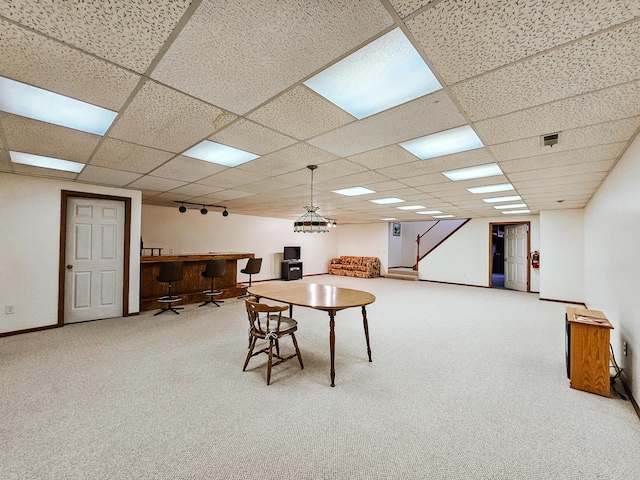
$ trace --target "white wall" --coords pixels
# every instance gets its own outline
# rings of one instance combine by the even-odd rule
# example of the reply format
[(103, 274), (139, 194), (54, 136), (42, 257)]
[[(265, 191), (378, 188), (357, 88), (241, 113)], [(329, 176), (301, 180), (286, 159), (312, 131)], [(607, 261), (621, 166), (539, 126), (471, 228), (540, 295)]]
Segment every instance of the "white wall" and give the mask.
[[(538, 215), (487, 217), (472, 219), (457, 231), (419, 263), (419, 275), (421, 280), (427, 280), (489, 287), (490, 239), (490, 223), (520, 222), (529, 221), (531, 226), (530, 237), (530, 245), (531, 251), (540, 250), (540, 223)], [(539, 269), (530, 269), (530, 292), (539, 292), (540, 286), (540, 280)]]
[(389, 264), (388, 262), (389, 240), (389, 224), (385, 223), (376, 223), (374, 224), (363, 224), (341, 225), (336, 229), (339, 230), (339, 245), (338, 256), (364, 256), (379, 257), (381, 264), (381, 274), (387, 273)]
[[(90, 185), (33, 177), (0, 173), (0, 266), (0, 333), (17, 331), (58, 324), (58, 286), (60, 235), (61, 191), (68, 190), (132, 198), (130, 280), (130, 288), (128, 301), (129, 313), (139, 312), (139, 236), (141, 193), (137, 191)], [(5, 314), (5, 305), (15, 305), (15, 314)]]
[[(587, 307), (603, 311), (615, 328), (611, 333), (611, 342), (619, 365), (623, 368), (636, 400), (640, 400), (640, 258), (639, 252), (640, 246), (640, 136), (636, 138), (586, 207), (584, 216), (585, 236), (585, 298)], [(625, 340), (628, 345), (628, 357), (623, 357), (621, 345)]]
[(388, 268), (403, 266), (403, 245), (402, 230), (400, 236), (393, 236), (393, 226), (392, 222), (387, 224), (388, 232), (387, 230), (388, 249), (387, 260), (388, 264)]
[[(236, 215), (231, 210), (229, 216), (223, 217), (220, 211), (211, 211), (206, 215), (201, 215), (198, 210), (190, 209), (184, 214), (179, 213), (177, 208), (143, 205), (142, 210), (142, 235), (145, 247), (162, 247), (162, 254), (183, 254), (217, 252), (255, 253), (256, 258), (263, 258), (261, 273), (253, 276), (252, 280), (265, 280), (281, 278), (281, 260), (284, 246), (300, 246), (304, 275), (327, 273), (329, 260), (338, 255), (338, 233), (342, 226), (325, 233), (294, 233), (293, 228), (293, 221), (280, 219), (241, 215)], [(238, 265), (238, 281), (245, 281), (249, 278), (239, 271), (246, 265), (246, 260), (239, 260)]]
[[(416, 239), (418, 235), (422, 235), (426, 231), (436, 222), (434, 220), (429, 222), (403, 222), (402, 225), (401, 235), (402, 241), (402, 253), (400, 266), (411, 267), (416, 263), (417, 249)], [(425, 251), (426, 245), (421, 245), (421, 251)]]
[(555, 300), (580, 303), (584, 303), (584, 209), (574, 209), (572, 210), (553, 210), (540, 212), (540, 299)]

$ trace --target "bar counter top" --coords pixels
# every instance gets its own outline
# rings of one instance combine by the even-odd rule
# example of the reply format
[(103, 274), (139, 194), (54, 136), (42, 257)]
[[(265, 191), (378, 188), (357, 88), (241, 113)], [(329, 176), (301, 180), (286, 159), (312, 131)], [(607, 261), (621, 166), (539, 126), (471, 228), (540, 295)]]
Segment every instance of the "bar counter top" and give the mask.
[(153, 263), (175, 261), (202, 261), (219, 259), (232, 260), (254, 258), (254, 253), (222, 252), (210, 252), (208, 253), (175, 254), (150, 256), (140, 256), (140, 263)]

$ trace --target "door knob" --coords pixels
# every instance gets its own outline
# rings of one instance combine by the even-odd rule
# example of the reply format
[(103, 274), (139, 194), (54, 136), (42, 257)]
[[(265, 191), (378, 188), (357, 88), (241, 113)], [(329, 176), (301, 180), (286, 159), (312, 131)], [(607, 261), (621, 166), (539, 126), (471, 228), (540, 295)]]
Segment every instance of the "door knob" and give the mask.
[(73, 269), (73, 265), (69, 264), (66, 266), (67, 270), (71, 270)]

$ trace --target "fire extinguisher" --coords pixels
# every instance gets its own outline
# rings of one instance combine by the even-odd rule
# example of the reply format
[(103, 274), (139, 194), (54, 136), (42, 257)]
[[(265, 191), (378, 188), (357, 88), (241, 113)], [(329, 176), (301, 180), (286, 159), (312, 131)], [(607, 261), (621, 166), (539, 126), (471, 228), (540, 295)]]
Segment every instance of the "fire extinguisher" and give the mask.
[(540, 255), (538, 251), (535, 251), (531, 253), (531, 263), (533, 268), (535, 269), (539, 268), (540, 262)]

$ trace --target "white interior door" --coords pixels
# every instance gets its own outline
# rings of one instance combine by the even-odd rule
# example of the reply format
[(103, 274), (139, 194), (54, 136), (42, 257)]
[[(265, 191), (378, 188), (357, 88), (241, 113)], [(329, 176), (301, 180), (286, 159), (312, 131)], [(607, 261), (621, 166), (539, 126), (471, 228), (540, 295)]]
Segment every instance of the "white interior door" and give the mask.
[(528, 243), (527, 224), (505, 225), (505, 237), (504, 241), (505, 259), (505, 288), (528, 292)]
[(123, 312), (124, 253), (124, 217), (125, 207), (122, 201), (75, 197), (69, 197), (67, 202), (65, 286), (64, 313), (65, 323), (69, 323), (121, 316)]

